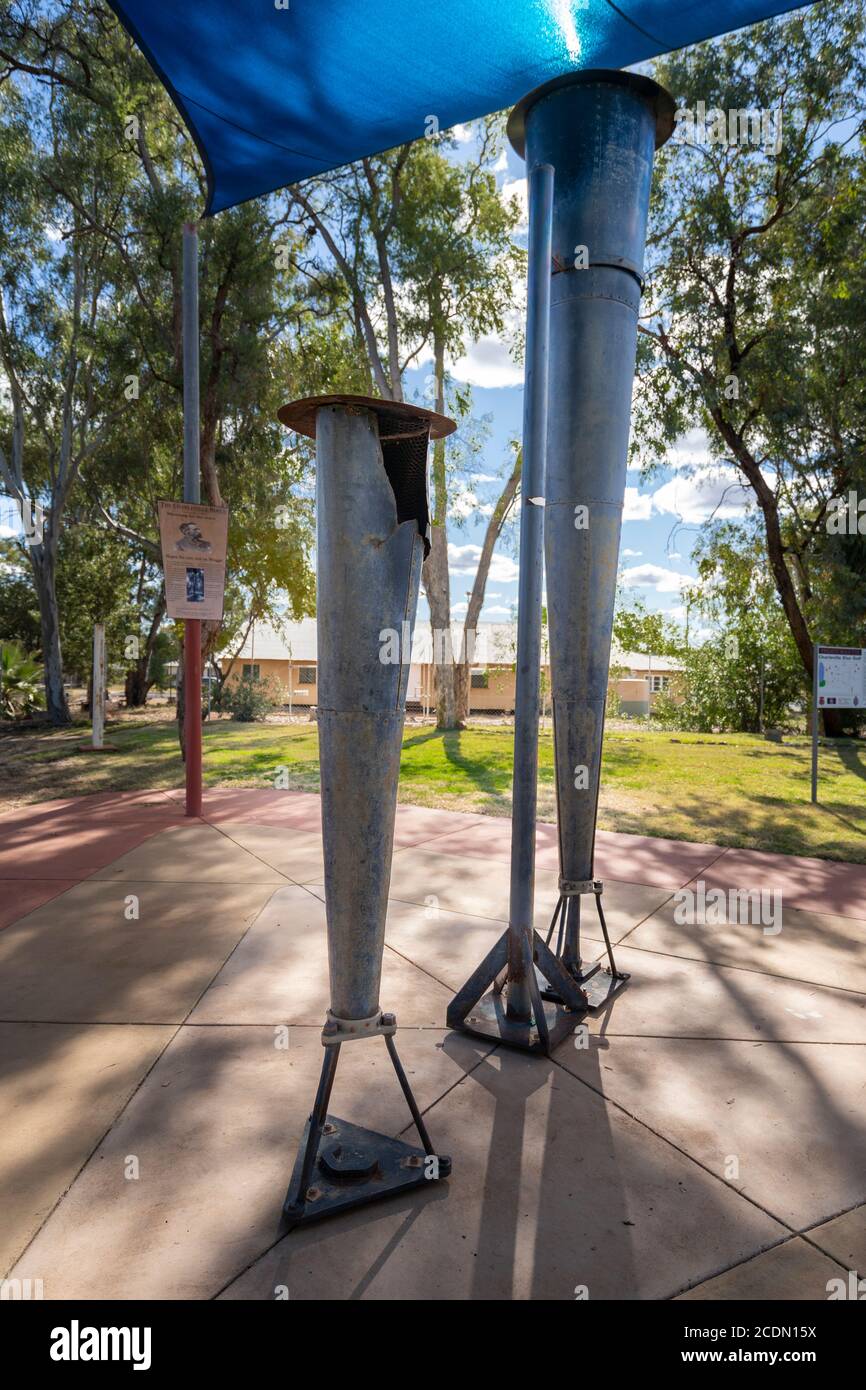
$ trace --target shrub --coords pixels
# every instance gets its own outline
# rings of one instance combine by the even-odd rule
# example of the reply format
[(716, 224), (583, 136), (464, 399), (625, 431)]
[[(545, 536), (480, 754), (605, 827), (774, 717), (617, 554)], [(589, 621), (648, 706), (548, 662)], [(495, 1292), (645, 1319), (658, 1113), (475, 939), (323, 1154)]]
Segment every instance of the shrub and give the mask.
[(240, 679), (223, 687), (220, 702), (220, 708), (228, 712), (238, 722), (249, 722), (262, 721), (280, 702), (280, 693), (272, 681), (245, 675)]

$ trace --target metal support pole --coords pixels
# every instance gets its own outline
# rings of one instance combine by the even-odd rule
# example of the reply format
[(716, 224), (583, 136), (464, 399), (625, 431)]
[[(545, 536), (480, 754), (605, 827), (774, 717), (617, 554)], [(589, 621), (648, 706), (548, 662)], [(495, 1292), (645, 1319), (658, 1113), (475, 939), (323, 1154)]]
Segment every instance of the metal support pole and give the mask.
[(547, 419), (551, 236), (554, 172), (552, 166), (541, 163), (529, 176), (529, 256), (521, 498), (520, 559), (515, 704), (510, 898), (506, 1011), (509, 1018), (528, 1022), (532, 1013), (527, 967), (532, 961), (530, 938), (533, 929), (542, 608), (544, 500)]
[(813, 643), (813, 679), (812, 702), (812, 749), (811, 772), (811, 804), (818, 804), (818, 781), (819, 723), (818, 703), (819, 673), (818, 645)]
[[(184, 396), (184, 502), (200, 503), (200, 445), (198, 267), (198, 236), (196, 223), (183, 223), (183, 290), (182, 309)], [(187, 817), (200, 817), (202, 809), (201, 635), (201, 620), (186, 619), (184, 625), (184, 724), (186, 811)]]
[(105, 714), (105, 696), (106, 674), (104, 631), (104, 624), (96, 623), (93, 630), (92, 689), (92, 747), (97, 750), (103, 749), (103, 741)]

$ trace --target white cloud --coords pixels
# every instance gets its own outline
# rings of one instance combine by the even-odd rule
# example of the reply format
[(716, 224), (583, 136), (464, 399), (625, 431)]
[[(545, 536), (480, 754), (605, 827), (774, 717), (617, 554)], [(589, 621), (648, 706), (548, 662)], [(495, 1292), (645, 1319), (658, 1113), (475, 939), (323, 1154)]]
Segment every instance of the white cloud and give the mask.
[[(474, 576), (481, 553), (481, 546), (471, 543), (459, 545), (450, 542), (448, 548), (449, 570), (452, 576)], [(510, 557), (494, 552), (487, 577), (495, 583), (512, 583), (517, 579), (519, 571), (517, 565)]]
[(452, 127), (450, 132), (457, 141), (462, 144), (470, 142), (473, 137), (472, 125), (459, 123)]
[(494, 617), (501, 617), (510, 618), (513, 612), (512, 608), (500, 605), (489, 605), (485, 604), (482, 611), (482, 619), (486, 620)]
[(626, 548), (621, 551), (622, 558), (638, 558), (642, 556), (643, 552)]
[(737, 481), (730, 471), (707, 466), (697, 470), (691, 477), (676, 476), (661, 486), (651, 497), (652, 509), (655, 513), (672, 515), (687, 523), (703, 523), (712, 516), (716, 519), (727, 519), (744, 516), (752, 491)]
[(705, 466), (709, 461), (709, 444), (706, 431), (699, 426), (690, 430), (675, 443), (664, 461), (667, 467), (674, 470)]
[(625, 486), (623, 521), (648, 520), (652, 512), (653, 494), (641, 494), (637, 487)]
[(646, 563), (640, 566), (628, 567), (622, 571), (622, 582), (626, 587), (652, 589), (659, 593), (680, 593), (683, 587), (692, 582), (691, 577), (651, 563)]
[(471, 489), (464, 488), (453, 496), (449, 503), (448, 513), (449, 517), (459, 520), (465, 520), (473, 516), (488, 516), (492, 514), (493, 508), (493, 503), (482, 503)]
[(523, 385), (523, 367), (514, 362), (507, 341), (497, 335), (487, 335), (471, 345), (466, 353), (450, 367), (456, 379), (481, 387), (497, 388)]

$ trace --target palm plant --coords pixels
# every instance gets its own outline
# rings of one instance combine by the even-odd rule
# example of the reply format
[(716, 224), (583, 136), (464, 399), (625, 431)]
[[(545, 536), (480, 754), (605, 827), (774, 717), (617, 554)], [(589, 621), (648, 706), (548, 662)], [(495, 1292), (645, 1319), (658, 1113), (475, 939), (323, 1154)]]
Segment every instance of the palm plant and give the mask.
[(0, 717), (11, 719), (27, 715), (44, 706), (43, 672), (41, 663), (27, 654), (16, 642), (1, 642), (0, 647)]

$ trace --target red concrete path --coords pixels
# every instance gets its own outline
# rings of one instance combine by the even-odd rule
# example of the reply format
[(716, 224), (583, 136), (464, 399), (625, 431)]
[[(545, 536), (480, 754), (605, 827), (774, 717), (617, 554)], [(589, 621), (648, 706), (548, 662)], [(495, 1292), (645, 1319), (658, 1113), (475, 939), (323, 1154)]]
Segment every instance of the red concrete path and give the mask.
[[(5, 926), (100, 870), (154, 834), (185, 823), (182, 791), (101, 794), (43, 803), (0, 814), (0, 927)], [(788, 906), (845, 917), (866, 918), (866, 866), (600, 831), (597, 838), (596, 872), (600, 877), (673, 889), (699, 877), (712, 887), (761, 887), (781, 890)], [(439, 852), (509, 863), (511, 826), (509, 819), (400, 805), (395, 838), (398, 848), (423, 847)], [(270, 790), (228, 789), (206, 792), (202, 820), (212, 824), (240, 822), (302, 832), (320, 829), (320, 802), (317, 794)], [(545, 823), (538, 826), (538, 869), (556, 870), (556, 826)]]

